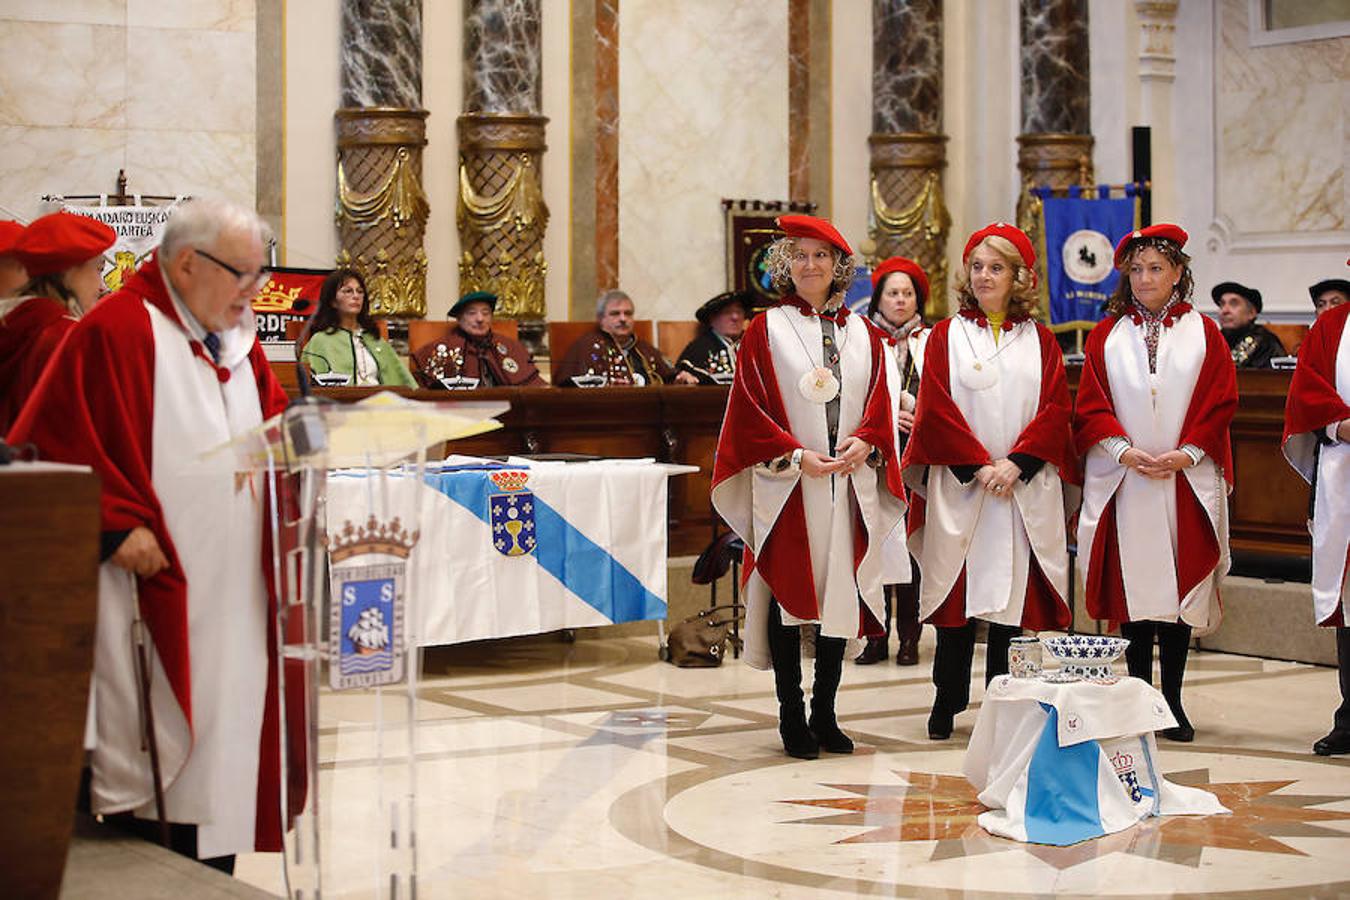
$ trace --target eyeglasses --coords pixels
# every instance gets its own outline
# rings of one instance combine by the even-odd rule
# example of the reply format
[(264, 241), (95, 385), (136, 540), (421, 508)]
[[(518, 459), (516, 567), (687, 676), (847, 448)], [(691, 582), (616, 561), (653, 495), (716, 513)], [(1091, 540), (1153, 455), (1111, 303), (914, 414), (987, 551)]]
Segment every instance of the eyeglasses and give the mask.
[(265, 284), (270, 274), (266, 269), (253, 272), (245, 272), (207, 252), (198, 248), (193, 248), (195, 253), (211, 261), (235, 277), (238, 287), (241, 291), (248, 290), (256, 291)]

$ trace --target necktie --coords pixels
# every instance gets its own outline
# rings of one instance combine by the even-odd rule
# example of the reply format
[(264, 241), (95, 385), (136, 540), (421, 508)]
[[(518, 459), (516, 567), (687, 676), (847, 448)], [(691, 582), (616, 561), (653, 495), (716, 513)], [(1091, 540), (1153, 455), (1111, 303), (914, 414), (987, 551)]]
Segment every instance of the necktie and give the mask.
[(213, 362), (218, 364), (220, 359), (220, 351), (221, 339), (217, 334), (208, 332), (205, 336), (203, 340), (204, 345), (211, 355)]

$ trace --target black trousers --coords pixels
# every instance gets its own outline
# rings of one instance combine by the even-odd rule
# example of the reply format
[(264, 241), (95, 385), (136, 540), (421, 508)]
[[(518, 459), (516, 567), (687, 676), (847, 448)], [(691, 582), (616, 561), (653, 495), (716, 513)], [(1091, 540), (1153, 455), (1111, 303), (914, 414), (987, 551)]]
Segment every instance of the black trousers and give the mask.
[[(934, 710), (954, 715), (966, 709), (969, 703), (971, 674), (978, 621), (972, 618), (963, 627), (936, 627), (937, 640), (932, 679), (936, 689)], [(1008, 657), (1011, 639), (1023, 633), (1020, 627), (988, 623), (985, 686), (996, 676), (1009, 673)]]
[(884, 586), (885, 607), (883, 624), (888, 639), (891, 633), (891, 621), (893, 612), (895, 623), (895, 631), (900, 641), (918, 641), (922, 627), (919, 617), (920, 574), (916, 563), (911, 559), (913, 576), (911, 582), (906, 584), (889, 584)]
[(1350, 732), (1350, 627), (1337, 627), (1337, 651), (1341, 702), (1334, 715), (1334, 729), (1339, 732)]
[(1141, 621), (1120, 624), (1121, 635), (1131, 641), (1125, 653), (1129, 674), (1152, 684), (1153, 644), (1157, 641), (1162, 692), (1179, 724), (1187, 723), (1181, 704), (1181, 693), (1192, 632), (1191, 626), (1182, 622), (1168, 623)]

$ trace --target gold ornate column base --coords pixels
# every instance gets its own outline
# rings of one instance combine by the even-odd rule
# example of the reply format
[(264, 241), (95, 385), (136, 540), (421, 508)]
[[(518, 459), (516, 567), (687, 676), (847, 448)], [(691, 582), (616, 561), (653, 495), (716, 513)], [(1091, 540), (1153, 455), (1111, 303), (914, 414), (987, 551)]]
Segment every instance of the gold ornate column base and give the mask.
[(930, 295), (926, 304), (926, 316), (931, 322), (947, 314), (947, 276), (946, 245), (951, 219), (945, 206), (941, 177), (945, 162), (946, 136), (932, 133), (874, 133), (868, 137), (871, 154), (871, 227), (868, 233), (874, 246), (868, 261), (872, 266), (890, 256), (901, 255), (918, 261), (930, 278)]
[(543, 199), (539, 164), (546, 148), (543, 131), (548, 118), (542, 116), (471, 113), (458, 118), (460, 160), (457, 220), (461, 249), (459, 262), (460, 294), (483, 289), (498, 295), (497, 315), (517, 319), (521, 338), (532, 352), (542, 352), (545, 329), (545, 277), (548, 269), (542, 246), (549, 214)]
[[(338, 191), (336, 219), (341, 239), (337, 265), (354, 267), (366, 280), (373, 314), (400, 320), (425, 316), (427, 259), (422, 245), (430, 206), (422, 187), (422, 149), (426, 144), (425, 130), (426, 110), (374, 107), (340, 109), (335, 113), (338, 153)], [(395, 339), (403, 329), (401, 320), (394, 322)]]
[(1042, 222), (1042, 201), (1030, 192), (1034, 187), (1068, 188), (1075, 185), (1090, 187), (1094, 182), (1092, 159), (1094, 139), (1091, 135), (1056, 133), (1029, 133), (1018, 136), (1019, 153), (1018, 160), (1021, 183), (1017, 206), (1017, 225), (1029, 236), (1037, 253), (1036, 271), (1041, 299), (1040, 305), (1042, 318), (1048, 316), (1048, 292), (1045, 265), (1046, 250)]

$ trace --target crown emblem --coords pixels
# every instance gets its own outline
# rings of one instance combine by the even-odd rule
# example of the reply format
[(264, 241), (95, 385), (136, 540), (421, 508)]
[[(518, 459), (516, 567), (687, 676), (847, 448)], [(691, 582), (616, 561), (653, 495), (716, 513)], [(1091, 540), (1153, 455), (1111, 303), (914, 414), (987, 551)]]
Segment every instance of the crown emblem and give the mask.
[(292, 312), (294, 302), (300, 299), (302, 288), (297, 286), (287, 290), (283, 289), (275, 279), (269, 279), (253, 300), (254, 309), (261, 312)]
[(381, 523), (372, 515), (363, 526), (358, 526), (348, 519), (338, 534), (324, 538), (324, 542), (329, 550), (331, 561), (335, 563), (361, 554), (385, 554), (407, 559), (421, 532), (410, 532), (402, 526), (397, 516), (387, 523)]
[(489, 477), (498, 488), (504, 491), (518, 491), (525, 488), (530, 472), (521, 470), (508, 470), (506, 471), (494, 471), (489, 473)]
[(1127, 772), (1134, 768), (1134, 763), (1132, 754), (1122, 752), (1118, 752), (1110, 758), (1117, 773)]

